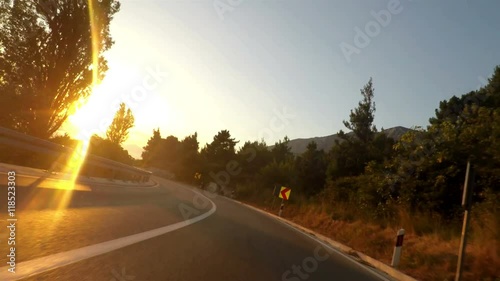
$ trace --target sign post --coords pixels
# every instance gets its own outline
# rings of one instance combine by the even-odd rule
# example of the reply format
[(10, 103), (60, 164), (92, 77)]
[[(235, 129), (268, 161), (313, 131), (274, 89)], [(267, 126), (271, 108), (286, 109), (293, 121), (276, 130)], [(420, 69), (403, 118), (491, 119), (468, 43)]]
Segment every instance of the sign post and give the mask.
[(277, 187), (275, 183), (274, 187), (272, 195), (273, 195), (272, 198), (273, 196), (271, 210), (274, 210), (274, 206), (275, 200), (276, 191)]
[(461, 279), (463, 263), (465, 257), (466, 247), (467, 230), (469, 222), (469, 214), (472, 201), (472, 195), (474, 184), (474, 172), (470, 162), (468, 160), (467, 165), (464, 187), (462, 202), (462, 207), (464, 207), (464, 213), (463, 226), (461, 234), (461, 240), (458, 257), (457, 268), (456, 272), (455, 281), (460, 281)]
[(280, 206), (279, 214), (278, 214), (281, 218), (284, 207), (285, 203), (284, 205), (285, 200), (289, 200), (290, 195), (291, 191), (291, 188), (283, 187), (281, 187), (281, 189), (278, 196), (280, 197), (278, 198), (282, 198), (282, 202)]

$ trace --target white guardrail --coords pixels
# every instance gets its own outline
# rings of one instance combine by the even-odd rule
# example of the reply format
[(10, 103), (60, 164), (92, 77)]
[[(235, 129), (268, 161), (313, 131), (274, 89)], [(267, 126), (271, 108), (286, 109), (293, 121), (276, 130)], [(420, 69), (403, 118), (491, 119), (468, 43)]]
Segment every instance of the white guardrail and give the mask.
[[(140, 182), (148, 182), (152, 173), (149, 171), (121, 163), (116, 161), (93, 155), (87, 155), (84, 161), (82, 171), (88, 176), (116, 179), (128, 180)], [(0, 145), (4, 146), (15, 147), (22, 150), (42, 154), (54, 156), (60, 159), (68, 159), (75, 153), (74, 149), (58, 144), (11, 130), (6, 128), (0, 127)]]

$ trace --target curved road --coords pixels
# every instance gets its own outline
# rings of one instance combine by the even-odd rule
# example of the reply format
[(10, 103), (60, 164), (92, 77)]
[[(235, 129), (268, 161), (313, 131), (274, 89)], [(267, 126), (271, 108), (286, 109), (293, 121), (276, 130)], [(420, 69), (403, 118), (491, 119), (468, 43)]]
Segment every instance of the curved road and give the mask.
[[(271, 217), (251, 209), (235, 201), (208, 193), (204, 195), (199, 191), (171, 181), (155, 178), (160, 187), (140, 190), (134, 189), (101, 188), (90, 191), (77, 191), (72, 194), (69, 206), (56, 208), (60, 201), (68, 197), (69, 192), (42, 188), (17, 187), (16, 196), (17, 208), (16, 219), (16, 273), (10, 273), (7, 266), (9, 250), (6, 227), (9, 223), (6, 211), (1, 211), (0, 244), (0, 280), (91, 280), (116, 281), (171, 280), (187, 281), (210, 280), (218, 281), (281, 280), (289, 281), (312, 280), (392, 280), (385, 275), (354, 261), (312, 238)], [(7, 193), (4, 182), (0, 182), (2, 197)]]

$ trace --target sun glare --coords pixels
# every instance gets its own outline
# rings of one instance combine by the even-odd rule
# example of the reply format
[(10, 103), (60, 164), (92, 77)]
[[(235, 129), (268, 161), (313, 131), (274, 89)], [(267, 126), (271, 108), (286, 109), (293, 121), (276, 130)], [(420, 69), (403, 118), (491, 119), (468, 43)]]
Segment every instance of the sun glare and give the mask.
[(95, 86), (89, 98), (85, 102), (80, 104), (75, 110), (74, 114), (68, 117), (68, 126), (74, 138), (84, 141), (89, 139), (92, 134), (103, 134), (105, 131), (104, 125), (100, 124), (103, 119), (103, 115), (107, 113), (102, 108), (105, 103), (103, 99), (103, 94), (99, 86)]
[(75, 107), (74, 114), (68, 117), (68, 124), (72, 133), (72, 138), (79, 140), (79, 144), (75, 150), (75, 154), (70, 158), (67, 167), (70, 171), (79, 171), (81, 163), (80, 159), (85, 157), (89, 144), (91, 138), (93, 134), (100, 134), (105, 132), (99, 125), (99, 113), (103, 113), (100, 110), (98, 105), (103, 102), (101, 101), (102, 93), (101, 94), (98, 85), (93, 87), (92, 93), (85, 102), (81, 102)]
[[(65, 184), (63, 189), (74, 190), (82, 167), (87, 154), (90, 141), (92, 134), (97, 133), (100, 127), (94, 124), (95, 119), (93, 117), (98, 109), (93, 107), (92, 98), (100, 96), (97, 92), (98, 90), (98, 76), (99, 35), (94, 19), (94, 12), (93, 1), (89, 1), (88, 10), (90, 20), (89, 24), (91, 29), (93, 77), (92, 84), (92, 92), (90, 97), (87, 101), (83, 101), (76, 104), (74, 108), (74, 114), (68, 117), (69, 122), (73, 137), (79, 140), (79, 141), (72, 154), (68, 157), (63, 170), (63, 175), (69, 175), (69, 184)], [(67, 207), (71, 200), (72, 192), (68, 192), (63, 194), (59, 201), (58, 209), (63, 209)]]

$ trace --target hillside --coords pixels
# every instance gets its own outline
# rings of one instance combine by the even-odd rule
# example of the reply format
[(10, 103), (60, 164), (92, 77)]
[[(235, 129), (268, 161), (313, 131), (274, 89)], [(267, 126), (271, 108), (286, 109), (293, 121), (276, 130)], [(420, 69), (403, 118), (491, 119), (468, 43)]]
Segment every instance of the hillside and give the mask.
[[(332, 148), (336, 140), (340, 140), (337, 134), (327, 136), (308, 138), (304, 138), (294, 139), (290, 140), (289, 147), (290, 145), (292, 153), (296, 154), (300, 154), (306, 151), (307, 146), (311, 141), (315, 141), (317, 143), (318, 149), (328, 151)], [(402, 126), (398, 126), (388, 129), (384, 129), (383, 133), (387, 134), (391, 138), (398, 140), (405, 133), (411, 129)], [(348, 135), (352, 135), (351, 131)], [(270, 146), (271, 149), (274, 146)]]

